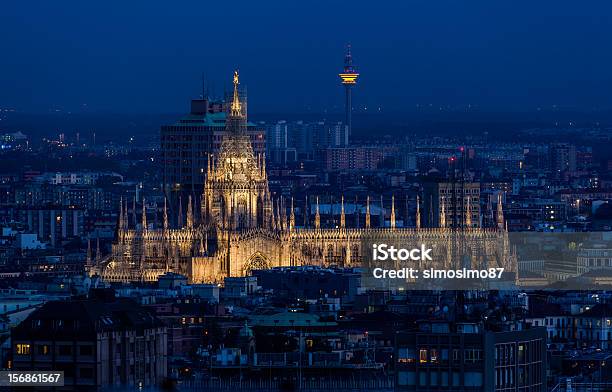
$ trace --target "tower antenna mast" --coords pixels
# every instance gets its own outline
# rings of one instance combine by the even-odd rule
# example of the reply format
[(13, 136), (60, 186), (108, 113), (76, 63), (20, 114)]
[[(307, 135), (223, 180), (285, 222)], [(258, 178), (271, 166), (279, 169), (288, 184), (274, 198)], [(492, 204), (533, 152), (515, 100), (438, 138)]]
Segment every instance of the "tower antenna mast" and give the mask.
[(352, 98), (351, 91), (353, 86), (356, 85), (359, 74), (353, 64), (351, 49), (351, 45), (348, 43), (344, 63), (343, 71), (339, 75), (341, 82), (345, 87), (346, 100), (345, 105), (345, 124), (347, 131), (345, 140), (348, 144), (348, 139), (352, 131)]

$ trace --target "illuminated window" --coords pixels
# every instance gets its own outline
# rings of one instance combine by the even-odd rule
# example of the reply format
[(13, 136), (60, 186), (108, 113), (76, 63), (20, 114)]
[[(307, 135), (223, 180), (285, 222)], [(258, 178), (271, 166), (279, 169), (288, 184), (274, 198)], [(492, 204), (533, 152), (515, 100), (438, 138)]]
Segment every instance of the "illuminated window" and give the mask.
[(31, 347), (30, 344), (17, 344), (16, 347), (16, 354), (19, 355), (30, 355), (30, 351)]
[(419, 352), (419, 362), (422, 363), (427, 363), (428, 359), (428, 351), (425, 349), (420, 349)]
[(433, 363), (436, 363), (438, 360), (438, 354), (436, 349), (431, 349), (430, 361)]
[(38, 354), (41, 355), (49, 355), (50, 350), (48, 345), (38, 345)]
[(518, 345), (518, 362), (522, 364), (525, 363), (525, 345), (526, 344), (522, 343)]
[(416, 351), (412, 349), (403, 348), (399, 348), (398, 353), (398, 362), (403, 363), (414, 363), (416, 360)]

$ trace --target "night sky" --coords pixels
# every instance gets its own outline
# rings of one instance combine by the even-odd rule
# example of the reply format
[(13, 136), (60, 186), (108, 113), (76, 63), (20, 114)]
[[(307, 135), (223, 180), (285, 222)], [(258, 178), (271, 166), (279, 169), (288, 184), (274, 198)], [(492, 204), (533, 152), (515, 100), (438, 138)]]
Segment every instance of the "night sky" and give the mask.
[(31, 112), (46, 112), (55, 108), (77, 112), (152, 113), (185, 112), (189, 99), (200, 94), (202, 71), (206, 74), (211, 92), (220, 95), (230, 86), (232, 69), (239, 67), (250, 98), (250, 110), (257, 112), (309, 112), (340, 111), (344, 95), (337, 76), (342, 66), (345, 44), (351, 41), (355, 61), (362, 75), (354, 95), (354, 104), (373, 110), (398, 111), (413, 110), (417, 104), (458, 107), (470, 104), (486, 110), (532, 110), (553, 105), (587, 111), (612, 109), (612, 3), (608, 1), (519, 1), (485, 0), (372, 2), (368, 1), (101, 1), (22, 1), (3, 2), (0, 11), (0, 106)]

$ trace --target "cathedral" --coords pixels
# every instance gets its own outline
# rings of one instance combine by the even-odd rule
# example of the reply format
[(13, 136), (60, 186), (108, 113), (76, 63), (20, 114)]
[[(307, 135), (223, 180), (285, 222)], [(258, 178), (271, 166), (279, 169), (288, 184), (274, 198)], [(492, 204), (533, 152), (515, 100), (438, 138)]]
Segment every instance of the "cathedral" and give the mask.
[[(180, 214), (178, 227), (171, 228), (165, 202), (161, 227), (152, 228), (148, 225), (144, 199), (140, 224), (129, 226), (127, 202), (121, 201), (116, 238), (109, 256), (92, 260), (89, 250), (86, 267), (90, 275), (98, 275), (108, 282), (155, 281), (168, 271), (186, 275), (191, 283), (222, 283), (225, 277), (249, 276), (251, 270), (285, 266), (317, 265), (322, 266), (360, 267), (364, 258), (364, 244), (375, 240), (430, 244), (442, 257), (437, 258), (437, 266), (448, 268), (467, 263), (474, 268), (504, 267), (511, 271), (513, 255), (509, 248), (508, 237), (499, 200), (496, 226), (491, 228), (453, 228), (446, 224), (444, 207), (440, 213), (439, 227), (422, 228), (418, 201), (415, 227), (396, 227), (395, 206), (392, 202), (389, 227), (372, 227), (369, 200), (366, 206), (364, 226), (360, 227), (347, 227), (343, 201), (338, 226), (334, 228), (322, 228), (318, 200), (315, 206), (314, 227), (296, 227), (293, 200), (274, 199), (269, 191), (265, 154), (255, 154), (247, 132), (246, 100), (239, 94), (239, 74), (235, 71), (233, 81), (233, 95), (228, 110), (226, 122), (227, 131), (218, 153), (209, 158), (200, 205), (196, 205), (190, 196), (187, 202), (185, 221)], [(196, 208), (201, 209), (196, 223)]]

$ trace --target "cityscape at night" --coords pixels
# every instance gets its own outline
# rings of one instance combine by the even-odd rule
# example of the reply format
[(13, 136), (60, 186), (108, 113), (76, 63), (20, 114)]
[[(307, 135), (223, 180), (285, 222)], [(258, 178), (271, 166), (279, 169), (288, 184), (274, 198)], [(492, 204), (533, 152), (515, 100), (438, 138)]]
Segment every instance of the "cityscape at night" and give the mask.
[(612, 392), (612, 51), (612, 6), (602, 1), (579, 5), (568, 1), (512, 2), (409, 1), (375, 5), (367, 2), (280, 2), (92, 3), (60, 0), (0, 5), (0, 177), (0, 391), (215, 391)]

